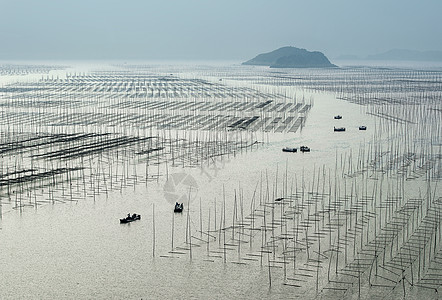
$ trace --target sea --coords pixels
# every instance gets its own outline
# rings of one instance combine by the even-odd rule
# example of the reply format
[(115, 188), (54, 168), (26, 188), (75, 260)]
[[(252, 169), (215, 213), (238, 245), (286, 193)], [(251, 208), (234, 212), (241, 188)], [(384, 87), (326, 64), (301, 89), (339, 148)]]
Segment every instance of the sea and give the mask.
[[(437, 299), (442, 282), (441, 225), (440, 219), (442, 164), (441, 157), (442, 66), (432, 63), (400, 62), (338, 62), (338, 69), (270, 69), (265, 67), (243, 66), (238, 62), (146, 62), (142, 61), (82, 62), (19, 62), (0, 63), (0, 151), (2, 155), (0, 182), (0, 299), (402, 299)], [(119, 222), (129, 214), (141, 214), (141, 219), (125, 224)], [(174, 202), (184, 203), (184, 212), (174, 213)], [(296, 147), (297, 153), (283, 152), (283, 147)], [(310, 152), (300, 152), (300, 146), (309, 146)]]

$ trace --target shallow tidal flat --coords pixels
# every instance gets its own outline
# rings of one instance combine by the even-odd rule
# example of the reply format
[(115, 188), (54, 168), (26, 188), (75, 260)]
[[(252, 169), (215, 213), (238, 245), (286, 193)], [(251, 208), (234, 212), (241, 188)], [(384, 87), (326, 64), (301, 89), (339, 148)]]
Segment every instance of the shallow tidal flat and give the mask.
[[(308, 299), (404, 298), (413, 300), (418, 296), (436, 300), (441, 283), (441, 167), (442, 72), (437, 70), (354, 67), (326, 70), (279, 70), (244, 66), (169, 66), (124, 64), (91, 67), (85, 72), (72, 67), (7, 65), (1, 67), (0, 106), (0, 151), (2, 155), (0, 181), (0, 259), (2, 266), (0, 295), (4, 298), (154, 298), (286, 298), (302, 296)], [(128, 212), (141, 214), (141, 220), (127, 224), (118, 223)], [(175, 201), (184, 202), (184, 213), (173, 214)], [(282, 147), (298, 147), (298, 153), (282, 153)], [(310, 146), (311, 152), (299, 153), (301, 145)], [(332, 127), (345, 127), (345, 132), (334, 132)]]

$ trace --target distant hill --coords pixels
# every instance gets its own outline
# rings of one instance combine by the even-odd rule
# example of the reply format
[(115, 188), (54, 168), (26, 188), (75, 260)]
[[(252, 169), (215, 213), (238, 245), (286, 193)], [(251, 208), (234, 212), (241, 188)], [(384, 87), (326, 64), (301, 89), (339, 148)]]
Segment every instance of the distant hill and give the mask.
[(420, 51), (401, 49), (395, 49), (382, 53), (374, 55), (370, 55), (365, 59), (372, 60), (387, 60), (410, 61), (442, 61), (442, 51)]
[(360, 60), (361, 58), (359, 56), (350, 54), (344, 54), (346, 55), (341, 55), (337, 57), (334, 58), (337, 60)]
[(248, 65), (269, 66), (272, 68), (325, 68), (338, 67), (335, 65), (331, 64), (327, 57), (323, 53), (316, 51), (311, 52), (304, 49), (288, 46), (287, 47), (283, 47), (268, 53), (259, 54), (254, 58), (250, 60), (243, 63), (243, 65)]

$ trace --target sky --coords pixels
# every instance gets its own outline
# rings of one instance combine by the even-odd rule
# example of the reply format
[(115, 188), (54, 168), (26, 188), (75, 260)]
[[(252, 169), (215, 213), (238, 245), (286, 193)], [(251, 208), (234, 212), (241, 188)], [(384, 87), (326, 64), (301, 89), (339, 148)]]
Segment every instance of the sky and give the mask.
[(120, 1), (112, 0), (0, 0), (0, 60), (15, 59), (92, 59), (201, 60), (247, 60), (262, 52), (268, 52), (283, 46), (293, 46), (322, 52), (330, 58), (348, 54), (363, 56), (380, 53), (393, 49), (430, 50), (442, 51), (442, 23), (440, 19), (442, 8), (441, 0), (269, 0), (124, 0)]

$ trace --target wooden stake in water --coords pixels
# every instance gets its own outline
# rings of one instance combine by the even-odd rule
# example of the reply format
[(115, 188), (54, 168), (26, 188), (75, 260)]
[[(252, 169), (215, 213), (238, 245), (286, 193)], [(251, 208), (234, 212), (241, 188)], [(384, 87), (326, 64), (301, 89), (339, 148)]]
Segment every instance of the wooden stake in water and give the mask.
[(207, 233), (207, 254), (209, 257), (210, 243), (210, 207), (209, 209), (208, 216)]
[(224, 263), (226, 263), (226, 240), (225, 233), (226, 229), (225, 222), (225, 189), (223, 184), (223, 218), (223, 224), (222, 228), (223, 234), (223, 253)]
[(271, 286), (271, 273), (270, 258), (270, 252), (268, 252), (268, 267), (269, 283), (270, 288)]
[(155, 208), (153, 203), (152, 218), (153, 234), (153, 257), (155, 257)]
[(172, 216), (172, 223), (171, 238), (171, 248), (173, 251), (174, 245), (174, 217), (175, 213), (173, 211)]
[(191, 237), (192, 239), (190, 225), (191, 224), (190, 219), (190, 204), (191, 190), (189, 187), (189, 195), (187, 209), (187, 223), (188, 225), (186, 229), (189, 232), (185, 234), (188, 235), (189, 239), (189, 252), (190, 258), (192, 261), (192, 242)]
[(200, 215), (200, 236), (202, 239), (203, 228), (202, 213), (201, 200), (201, 196), (200, 198), (200, 208), (199, 206), (200, 212), (199, 211)]

